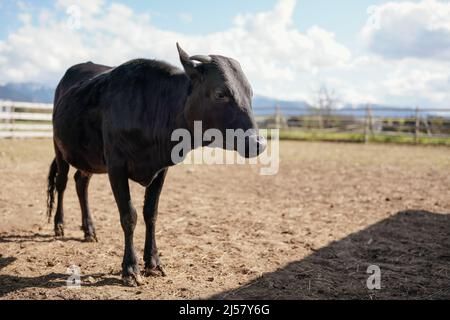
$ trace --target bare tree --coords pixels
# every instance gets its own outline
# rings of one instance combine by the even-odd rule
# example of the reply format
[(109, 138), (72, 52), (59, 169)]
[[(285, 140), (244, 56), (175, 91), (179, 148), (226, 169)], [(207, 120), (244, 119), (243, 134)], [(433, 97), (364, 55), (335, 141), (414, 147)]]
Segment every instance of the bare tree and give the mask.
[(315, 104), (313, 106), (318, 115), (319, 123), (319, 127), (322, 128), (327, 127), (328, 123), (328, 119), (329, 119), (333, 110), (337, 107), (338, 101), (334, 89), (330, 90), (323, 84), (317, 92), (317, 96)]

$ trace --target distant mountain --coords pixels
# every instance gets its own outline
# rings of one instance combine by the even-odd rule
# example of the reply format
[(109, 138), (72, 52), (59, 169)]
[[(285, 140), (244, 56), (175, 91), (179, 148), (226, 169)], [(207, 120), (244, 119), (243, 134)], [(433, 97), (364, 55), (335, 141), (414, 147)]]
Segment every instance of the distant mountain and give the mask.
[[(411, 107), (405, 107), (395, 106), (376, 104), (369, 104), (372, 116), (376, 117), (387, 118), (402, 118), (415, 117), (415, 108)], [(351, 115), (356, 116), (362, 116), (366, 115), (367, 111), (367, 104), (362, 104), (352, 105), (348, 104), (343, 107), (343, 110), (339, 111), (339, 114)], [(426, 109), (420, 109), (420, 116), (433, 115), (435, 114), (432, 112), (427, 112)]]
[(260, 96), (256, 95), (253, 99), (253, 108), (272, 107), (278, 106), (281, 108), (302, 108), (309, 107), (307, 103), (303, 101), (290, 101), (271, 98), (270, 97)]
[(253, 102), (253, 110), (256, 115), (266, 115), (274, 113), (276, 107), (279, 107), (282, 114), (287, 115), (295, 114), (299, 114), (299, 110), (303, 109), (306, 110), (309, 106), (307, 102), (301, 101), (292, 101), (270, 98), (271, 97), (260, 96), (256, 95), (253, 99), (252, 104)]
[(9, 83), (4, 85), (0, 85), (0, 99), (5, 100), (9, 100), (27, 102), (53, 103), (54, 88), (49, 87), (34, 83)]
[[(260, 96), (256, 96), (253, 100), (253, 110), (256, 115), (270, 115), (275, 113), (276, 107), (278, 107), (282, 115), (287, 116), (298, 116), (311, 114), (311, 107), (306, 101), (289, 101), (276, 99)], [(373, 116), (378, 117), (396, 118), (415, 117), (415, 110), (412, 108), (393, 106), (376, 104), (371, 104), (370, 107)], [(337, 108), (333, 112), (340, 115), (345, 115), (363, 117), (365, 117), (367, 104), (358, 104), (354, 105), (350, 104), (344, 104), (341, 108)], [(426, 112), (423, 108), (421, 111), (421, 115), (433, 115), (433, 113)]]

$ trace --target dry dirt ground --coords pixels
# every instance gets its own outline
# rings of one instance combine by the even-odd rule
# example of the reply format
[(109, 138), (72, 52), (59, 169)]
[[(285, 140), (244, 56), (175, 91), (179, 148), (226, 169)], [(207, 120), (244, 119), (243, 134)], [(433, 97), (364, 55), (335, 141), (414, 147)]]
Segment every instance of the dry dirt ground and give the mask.
[[(143, 287), (124, 287), (120, 280), (123, 239), (118, 214), (106, 176), (94, 176), (90, 188), (90, 201), (97, 228), (99, 243), (84, 243), (80, 228), (81, 217), (72, 178), (65, 193), (66, 239), (54, 240), (52, 225), (47, 223), (45, 213), (46, 176), (53, 153), (51, 140), (0, 140), (0, 299), (251, 299), (450, 299), (450, 148), (438, 147), (282, 142), (280, 172), (274, 176), (260, 176), (256, 166), (200, 166), (180, 165), (170, 169), (161, 198), (157, 234), (157, 239), (167, 276), (146, 278)], [(378, 265), (381, 271), (381, 290), (369, 290), (366, 285), (368, 265)], [(70, 289), (66, 287), (67, 268), (73, 264), (81, 268), (81, 289)], [(144, 223), (140, 214), (135, 236), (135, 242), (138, 253), (142, 257), (144, 238)], [(142, 212), (143, 188), (133, 183), (132, 194), (136, 208)]]

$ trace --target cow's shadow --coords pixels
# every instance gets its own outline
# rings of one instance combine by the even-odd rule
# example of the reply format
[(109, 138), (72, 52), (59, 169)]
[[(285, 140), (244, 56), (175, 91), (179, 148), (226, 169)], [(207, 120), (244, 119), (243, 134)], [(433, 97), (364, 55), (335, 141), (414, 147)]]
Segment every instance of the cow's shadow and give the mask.
[[(239, 287), (208, 297), (212, 299), (450, 299), (450, 215), (410, 210), (400, 212), (365, 229), (334, 242), (325, 247), (298, 261), (292, 262), (273, 272), (267, 273)], [(376, 285), (375, 278), (367, 271), (370, 265), (378, 265), (381, 276), (381, 289), (368, 290), (368, 284)]]
[[(32, 278), (25, 278), (17, 276), (6, 275), (0, 274), (0, 297), (10, 292), (18, 290), (23, 288), (30, 287), (38, 287), (42, 285), (40, 284), (45, 284), (47, 287), (51, 281), (60, 277), (60, 275), (51, 273), (53, 274), (50, 274)], [(6, 257), (0, 256), (0, 271), (17, 260), (17, 258), (13, 257)], [(56, 284), (51, 286), (58, 285)]]
[(30, 234), (26, 235), (22, 234), (0, 235), (0, 243), (8, 243), (10, 242), (15, 243), (38, 242), (52, 242), (56, 240), (62, 241), (64, 242), (71, 241), (84, 242), (83, 238), (67, 237), (63, 237), (56, 239), (54, 235), (37, 233), (33, 233), (35, 234)]
[[(31, 287), (52, 288), (59, 287), (66, 284), (65, 280), (68, 276), (63, 274), (52, 273), (44, 275), (35, 277), (23, 277), (19, 276), (9, 275), (0, 274), (0, 297), (1, 297), (11, 292)], [(17, 259), (13, 257), (0, 257), (0, 271), (8, 265), (14, 262)]]

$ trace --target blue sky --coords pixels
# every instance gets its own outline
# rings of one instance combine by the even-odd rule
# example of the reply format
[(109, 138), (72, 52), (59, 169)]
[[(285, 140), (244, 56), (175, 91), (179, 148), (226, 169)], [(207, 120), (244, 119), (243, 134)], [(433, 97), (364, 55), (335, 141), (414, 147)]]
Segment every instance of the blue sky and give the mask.
[[(99, 0), (80, 1), (64, 0), (26, 1), (0, 0), (0, 83), (30, 81), (54, 85), (68, 66), (86, 60), (115, 65), (136, 57), (160, 58), (179, 65), (174, 47), (175, 41), (180, 41), (188, 51), (196, 54), (217, 53), (232, 56), (240, 61), (257, 94), (279, 98), (311, 100), (318, 87), (325, 85), (335, 90), (341, 100), (357, 103), (371, 102), (401, 105), (450, 106), (450, 77), (448, 73), (450, 57), (450, 1), (430, 0), (407, 1), (357, 0), (328, 1), (322, 0), (233, 0), (217, 2), (201, 0), (182, 1), (168, 0), (163, 1)], [(67, 9), (74, 5), (81, 9), (81, 28), (67, 29)]]
[[(263, 11), (269, 10), (276, 4), (277, 0), (236, 0), (220, 1), (198, 0), (185, 1), (173, 0), (153, 0), (149, 1), (139, 0), (126, 0), (118, 2), (125, 4), (138, 12), (146, 12), (152, 15), (153, 22), (162, 28), (175, 31), (189, 33), (200, 33), (206, 31), (211, 32), (220, 31), (231, 26), (234, 17), (240, 13)], [(301, 31), (315, 25), (334, 31), (338, 39), (351, 46), (359, 30), (367, 19), (367, 7), (386, 2), (382, 0), (344, 0), (340, 1), (320, 0), (300, 0), (294, 13), (294, 23)], [(21, 23), (17, 18), (22, 6), (27, 6), (32, 11), (36, 13), (41, 9), (54, 7), (54, 0), (24, 1), (0, 0), (0, 20), (4, 22), (0, 30), (0, 39), (7, 37), (8, 33), (19, 27)], [(192, 17), (192, 21), (187, 21), (179, 15), (188, 14)]]

